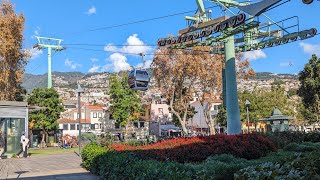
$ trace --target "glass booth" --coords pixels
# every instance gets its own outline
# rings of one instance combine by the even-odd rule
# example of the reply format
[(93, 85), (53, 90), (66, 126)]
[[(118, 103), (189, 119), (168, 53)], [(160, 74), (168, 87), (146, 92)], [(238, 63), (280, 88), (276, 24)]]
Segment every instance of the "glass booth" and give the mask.
[(9, 154), (13, 154), (17, 153), (20, 149), (20, 138), (22, 134), (25, 130), (25, 119), (21, 118), (0, 118), (0, 129), (2, 132), (4, 143), (4, 152)]
[(28, 137), (28, 107), (26, 102), (4, 101), (0, 101), (0, 128), (2, 136), (4, 152), (4, 154), (14, 154), (20, 151), (20, 142), (22, 133), (24, 132), (26, 137)]

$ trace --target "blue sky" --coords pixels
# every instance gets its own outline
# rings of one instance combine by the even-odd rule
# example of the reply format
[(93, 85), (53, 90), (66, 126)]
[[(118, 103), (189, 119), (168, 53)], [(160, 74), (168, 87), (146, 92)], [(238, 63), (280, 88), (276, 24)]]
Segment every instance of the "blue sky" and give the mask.
[[(96, 31), (88, 31), (94, 29), (108, 27), (115, 25), (129, 23), (136, 21), (159, 17), (177, 13), (196, 10), (196, 5), (195, 0), (170, 0), (152, 1), (142, 0), (134, 1), (70, 0), (66, 1), (58, 0), (53, 1), (33, 0), (12, 0), (16, 7), (16, 11), (25, 15), (26, 19), (24, 35), (25, 35), (24, 47), (29, 49), (38, 42), (34, 36), (41, 36), (59, 38), (64, 39), (63, 44), (67, 49), (63, 51), (54, 53), (52, 60), (52, 71), (80, 71), (86, 73), (90, 72), (109, 71), (117, 71), (141, 64), (141, 56), (107, 52), (103, 50), (132, 53), (137, 54), (141, 52), (152, 54), (156, 48), (155, 44), (158, 38), (166, 37), (170, 34), (176, 35), (179, 30), (187, 27), (183, 16), (188, 15), (192, 16), (194, 13), (190, 13), (152, 21)], [(320, 55), (320, 35), (313, 38), (284, 45), (244, 54), (245, 57), (251, 59), (251, 64), (255, 71), (260, 72), (289, 73), (296, 73), (300, 71), (313, 53)], [(294, 16), (299, 16), (300, 25), (300, 29), (308, 29), (314, 27), (320, 30), (320, 22), (319, 13), (320, 2), (317, 1), (310, 5), (305, 5), (299, 0), (294, 0), (270, 11), (265, 14), (277, 21)], [(38, 51), (33, 50), (33, 56), (26, 68), (26, 72), (34, 74), (43, 74), (47, 72), (47, 50)], [(222, 14), (219, 8), (212, 8), (214, 18)], [(142, 44), (147, 46), (113, 46), (125, 44)], [(216, 5), (206, 0), (204, 5), (208, 7)], [(152, 61), (152, 55), (145, 56), (148, 64)], [(93, 44), (97, 46), (77, 46), (73, 44)]]

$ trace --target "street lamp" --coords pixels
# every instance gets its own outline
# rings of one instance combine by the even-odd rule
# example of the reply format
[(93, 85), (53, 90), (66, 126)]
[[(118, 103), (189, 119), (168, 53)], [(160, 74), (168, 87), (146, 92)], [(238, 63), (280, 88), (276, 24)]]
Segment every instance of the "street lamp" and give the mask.
[(84, 93), (84, 91), (81, 87), (79, 83), (78, 85), (78, 89), (76, 90), (78, 97), (78, 112), (79, 116), (78, 114), (79, 124), (79, 136), (78, 140), (79, 152), (79, 156), (81, 156), (81, 108), (80, 99), (81, 93)]
[(250, 131), (249, 130), (249, 112), (248, 108), (249, 108), (251, 104), (249, 100), (246, 100), (245, 102), (247, 117), (247, 121), (248, 131), (248, 135)]

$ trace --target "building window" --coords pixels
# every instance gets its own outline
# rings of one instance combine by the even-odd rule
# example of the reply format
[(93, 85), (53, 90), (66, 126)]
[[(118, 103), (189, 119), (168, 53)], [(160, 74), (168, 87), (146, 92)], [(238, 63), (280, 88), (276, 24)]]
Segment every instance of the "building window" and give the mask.
[(95, 129), (100, 129), (99, 126), (99, 124), (97, 123), (93, 124), (95, 125)]
[(68, 125), (69, 124), (63, 124), (63, 130), (69, 130)]
[(120, 124), (119, 123), (115, 123), (115, 129), (120, 129)]
[(139, 128), (138, 123), (139, 122), (134, 122), (133, 124), (135, 128)]
[(70, 124), (70, 130), (77, 130), (75, 128), (75, 124)]
[(77, 124), (77, 130), (79, 130), (79, 124)]
[(97, 118), (97, 113), (95, 113), (97, 112), (93, 113), (93, 118)]
[(220, 109), (220, 105), (214, 105), (214, 110), (219, 110)]
[(95, 130), (95, 124), (91, 124), (91, 129), (94, 130)]
[(101, 118), (102, 117), (102, 113), (98, 113), (98, 117)]
[(146, 127), (145, 126), (144, 122), (140, 122), (140, 128)]
[(159, 114), (163, 114), (163, 108), (158, 108), (158, 110)]

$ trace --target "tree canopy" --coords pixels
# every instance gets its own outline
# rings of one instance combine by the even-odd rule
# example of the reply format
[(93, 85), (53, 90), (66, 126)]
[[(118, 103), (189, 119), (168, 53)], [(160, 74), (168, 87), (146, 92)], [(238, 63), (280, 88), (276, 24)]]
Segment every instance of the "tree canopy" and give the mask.
[(110, 83), (110, 90), (109, 92), (111, 100), (111, 104), (110, 110), (112, 114), (113, 120), (116, 120), (115, 121), (123, 126), (125, 126), (128, 122), (133, 121), (139, 120), (143, 112), (143, 110), (141, 100), (137, 93), (130, 89), (128, 83), (127, 73), (120, 77), (119, 77), (115, 74), (111, 75), (109, 83)]
[(24, 71), (25, 66), (27, 62), (28, 55), (27, 51), (22, 50), (23, 34), (24, 25), (25, 19), (22, 14), (18, 15), (14, 12), (13, 5), (9, 3), (2, 1), (0, 12), (0, 75), (0, 100), (15, 100), (20, 97), (15, 95), (19, 93), (19, 84), (21, 84), (22, 78)]
[(249, 116), (250, 122), (256, 123), (259, 119), (264, 118), (270, 116), (274, 108), (278, 108), (283, 114), (288, 115), (293, 115), (293, 110), (289, 104), (288, 97), (285, 92), (283, 87), (277, 86), (272, 86), (271, 90), (270, 91), (259, 88), (254, 88), (253, 92), (247, 91), (245, 91), (241, 93), (239, 93), (239, 97), (240, 115), (242, 120), (246, 120), (246, 113), (245, 100), (249, 100), (251, 104), (249, 108)]
[(178, 119), (181, 125), (183, 132), (187, 134), (186, 124), (187, 118), (193, 111), (189, 104), (192, 99), (193, 93), (197, 91), (205, 92), (209, 94), (214, 93), (215, 88), (221, 86), (221, 73), (223, 65), (223, 61), (221, 57), (212, 55), (207, 52), (205, 48), (195, 48), (191, 50), (184, 50), (161, 48), (156, 52), (152, 66), (154, 76), (158, 86), (169, 102), (170, 110)]
[[(170, 110), (177, 119), (178, 119), (184, 133), (187, 133), (186, 124), (189, 116), (195, 112), (190, 107), (190, 102), (193, 96), (198, 96), (203, 107), (206, 122), (210, 129), (210, 133), (214, 132), (214, 123), (211, 117), (210, 108), (211, 110), (211, 103), (206, 103), (215, 97), (221, 95), (222, 87), (222, 70), (224, 66), (224, 57), (221, 55), (216, 55), (210, 54), (211, 47), (194, 47), (188, 50), (184, 49), (179, 49), (161, 48), (156, 51), (152, 66), (155, 79), (158, 86), (167, 99), (169, 103)], [(249, 61), (240, 61), (238, 64), (238, 77), (247, 77), (255, 73), (249, 66)], [(240, 54), (237, 59), (241, 59)]]
[(316, 55), (312, 55), (311, 59), (309, 61), (305, 66), (303, 70), (299, 73), (299, 80), (301, 84), (300, 88), (299, 86), (298, 94), (302, 97), (302, 101), (304, 106), (303, 111), (305, 118), (311, 122), (315, 122), (315, 121), (319, 122), (320, 110), (320, 60)]
[(60, 116), (60, 113), (64, 111), (63, 105), (61, 100), (57, 91), (52, 88), (49, 89), (45, 88), (37, 88), (33, 90), (31, 94), (28, 98), (28, 104), (31, 105), (43, 107), (46, 107), (46, 109), (41, 110), (33, 112), (29, 114), (29, 125), (30, 129), (41, 129), (47, 132), (51, 130), (56, 130), (58, 127), (57, 119), (58, 120)]

